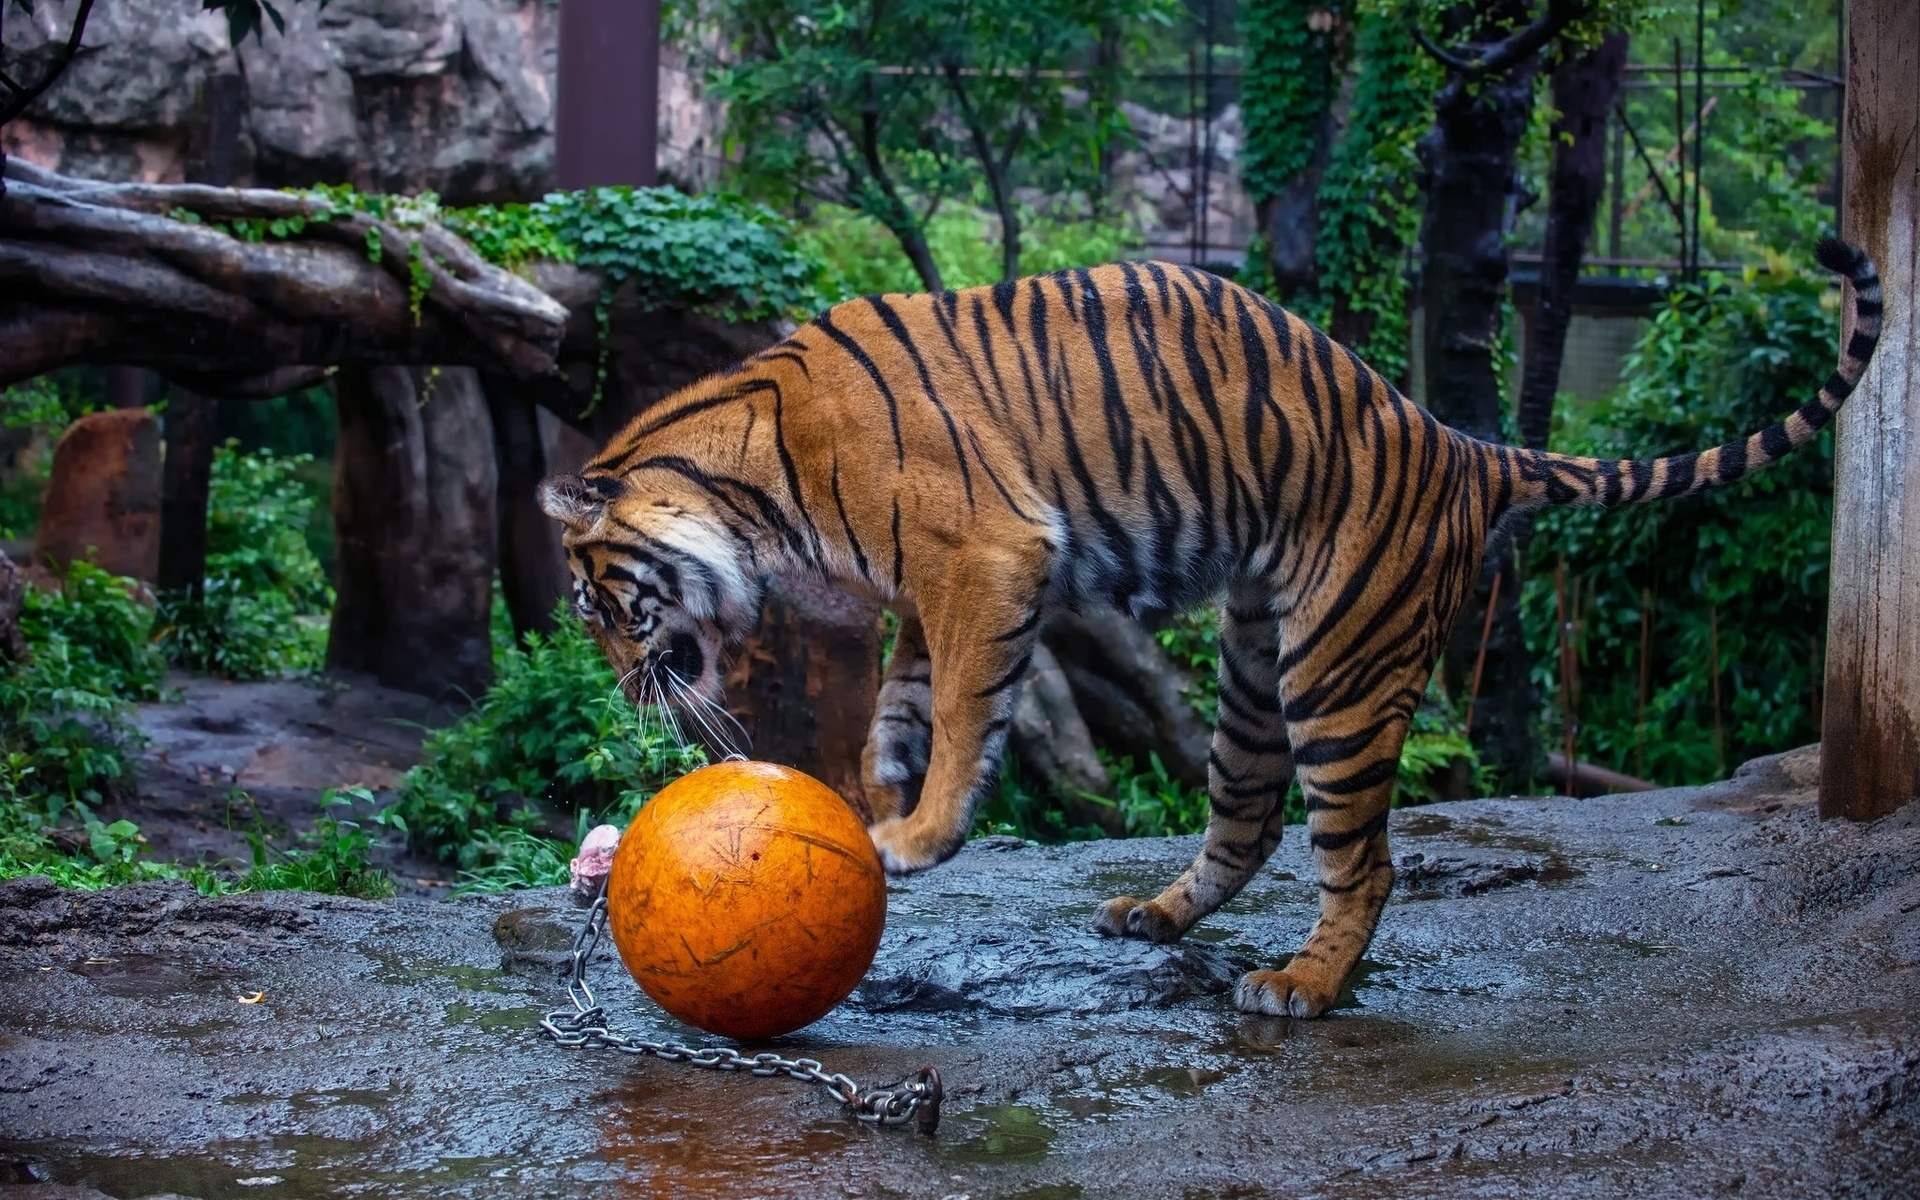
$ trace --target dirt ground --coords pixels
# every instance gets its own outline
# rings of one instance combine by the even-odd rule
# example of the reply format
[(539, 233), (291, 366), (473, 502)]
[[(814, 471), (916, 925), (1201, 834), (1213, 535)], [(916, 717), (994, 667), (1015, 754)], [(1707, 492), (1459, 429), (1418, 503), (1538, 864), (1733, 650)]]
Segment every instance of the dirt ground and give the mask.
[[(557, 969), (576, 916), (560, 893), (369, 903), (291, 893), (207, 900), (171, 883), (83, 896), (27, 879), (0, 886), (0, 1174), (0, 1197), (559, 1196), (1175, 1197), (1910, 1196), (1920, 1193), (1920, 805), (1867, 827), (1814, 819), (1815, 751), (1752, 763), (1728, 785), (1605, 798), (1479, 800), (1396, 813), (1392, 830), (1403, 881), (1345, 1006), (1316, 1022), (1241, 1016), (1226, 997), (1237, 971), (1291, 949), (1310, 925), (1316, 897), (1299, 830), (1246, 894), (1175, 948), (1106, 941), (1083, 931), (1098, 899), (1160, 884), (1191, 856), (1193, 838), (1034, 847), (993, 838), (892, 890), (887, 938), (866, 984), (839, 1011), (771, 1047), (877, 1083), (932, 1062), (947, 1079), (946, 1117), (936, 1136), (862, 1127), (803, 1085), (549, 1045), (535, 1023), (561, 997)], [(617, 1026), (646, 1036), (690, 1039), (603, 956), (591, 975)]]

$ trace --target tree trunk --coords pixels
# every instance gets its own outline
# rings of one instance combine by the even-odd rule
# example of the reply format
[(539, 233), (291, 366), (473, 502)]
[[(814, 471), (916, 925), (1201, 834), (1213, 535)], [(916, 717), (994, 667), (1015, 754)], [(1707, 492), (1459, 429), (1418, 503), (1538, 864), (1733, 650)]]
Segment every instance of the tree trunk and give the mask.
[(1048, 619), (1044, 637), (1071, 686), (1075, 705), (1094, 737), (1114, 753), (1131, 757), (1138, 768), (1146, 767), (1149, 754), (1158, 756), (1172, 777), (1190, 787), (1205, 788), (1212, 732), (1187, 698), (1193, 683), (1164, 653), (1150, 631), (1126, 615), (1108, 608), (1082, 614), (1062, 613)]
[(535, 490), (548, 471), (536, 405), (509, 378), (485, 376), (484, 388), (491, 419), (498, 484), (498, 563), (502, 590), (516, 637), (523, 639), (530, 633), (552, 633), (555, 607), (568, 588), (568, 572), (562, 551), (559, 525), (539, 509)]
[[(178, 385), (170, 388), (162, 425), (165, 449), (162, 500), (162, 531), (159, 585), (162, 590), (186, 590), (197, 599), (203, 594), (206, 565), (210, 478), (219, 401)], [(189, 149), (189, 175), (192, 181), (223, 188), (232, 184), (243, 117), (244, 98), (242, 80), (238, 74), (224, 73), (209, 78), (203, 97), (205, 108), (204, 140)]]
[[(200, 391), (232, 398), (270, 396), (316, 382), (332, 364), (460, 363), (526, 376), (551, 375), (568, 313), (529, 282), (484, 262), (472, 248), (434, 223), (403, 228), (360, 212), (314, 221), (324, 205), (312, 196), (267, 190), (185, 185), (103, 184), (71, 179), (12, 158), (4, 166), (10, 186), (0, 200), (0, 387), (80, 362), (120, 362), (152, 370)], [(238, 220), (303, 221), (298, 234), (248, 243), (215, 226)], [(377, 263), (367, 253), (370, 236), (384, 248)], [(181, 210), (196, 215), (197, 223), (168, 216)], [(417, 266), (425, 273), (424, 293), (413, 275)]]
[(19, 619), (24, 606), (26, 575), (4, 552), (0, 552), (0, 669), (22, 660), (26, 654), (26, 646), (19, 628)]
[[(869, 816), (861, 783), (861, 757), (873, 716), (880, 681), (881, 627), (879, 606), (808, 578), (770, 580), (760, 623), (728, 669), (725, 684), (729, 705), (751, 738), (751, 747), (738, 747), (755, 759), (794, 767), (828, 784), (864, 816)], [(698, 724), (683, 712), (678, 721), (690, 735), (699, 733)], [(721, 750), (720, 739), (702, 738), (711, 751)]]
[[(1485, 441), (1501, 441), (1502, 388), (1491, 350), (1499, 339), (1509, 266), (1506, 238), (1510, 226), (1517, 148), (1531, 118), (1533, 82), (1539, 60), (1537, 51), (1472, 83), (1456, 69), (1437, 97), (1435, 125), (1419, 146), (1428, 177), (1423, 234), (1427, 404), (1445, 424)], [(1499, 535), (1489, 544), (1478, 585), (1458, 616), (1441, 664), (1441, 677), (1450, 695), (1463, 697), (1471, 687), (1486, 607), (1496, 575), (1503, 579), (1487, 644), (1472, 736), (1481, 755), (1508, 788), (1518, 790), (1533, 780), (1538, 763), (1530, 666), (1519, 618), (1517, 577), (1511, 540)], [(1531, 13), (1523, 0), (1493, 0), (1476, 8), (1478, 38), (1491, 42), (1500, 28), (1524, 24)]]
[(1821, 816), (1871, 820), (1920, 796), (1920, 444), (1920, 360), (1913, 352), (1920, 330), (1915, 288), (1920, 282), (1920, 9), (1909, 0), (1854, 0), (1849, 9), (1847, 89), (1844, 125), (1844, 234), (1867, 250), (1879, 266), (1885, 298), (1885, 323), (1875, 360), (1837, 418), (1834, 528), (1819, 804)]
[(1035, 647), (1032, 663), (1012, 715), (1009, 744), (1021, 768), (1054, 796), (1071, 825), (1092, 826), (1113, 837), (1126, 836), (1124, 817), (1115, 806), (1087, 798), (1109, 796), (1113, 782), (1095, 747), (1090, 730), (1077, 708), (1070, 683), (1055, 656), (1043, 642)]
[(496, 471), (486, 403), (474, 371), (464, 368), (375, 367), (343, 369), (337, 380), (338, 433), (333, 504), (338, 552), (337, 599), (328, 642), (327, 667), (373, 675), (386, 685), (434, 697), (451, 690), (476, 698), (491, 680), (490, 600), (494, 572)]
[(197, 598), (203, 593), (208, 545), (207, 531), (211, 466), (213, 457), (218, 401), (176, 385), (170, 388), (163, 419), (164, 453), (161, 499), (161, 537), (158, 584), (162, 591), (185, 591)]
[(1525, 446), (1546, 450), (1581, 264), (1606, 183), (1606, 154), (1609, 117), (1621, 89), (1627, 57), (1628, 35), (1616, 31), (1583, 57), (1562, 63), (1552, 75), (1552, 93), (1558, 117), (1552, 129), (1552, 155), (1545, 240), (1535, 312), (1529, 326), (1517, 423)]

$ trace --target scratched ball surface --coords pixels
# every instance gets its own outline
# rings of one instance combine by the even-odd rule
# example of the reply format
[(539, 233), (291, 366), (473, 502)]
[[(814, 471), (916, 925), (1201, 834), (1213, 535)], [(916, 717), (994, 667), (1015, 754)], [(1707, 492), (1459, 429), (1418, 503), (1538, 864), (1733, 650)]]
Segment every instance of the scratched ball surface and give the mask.
[(825, 1015), (851, 992), (868, 970), (879, 945), (886, 913), (886, 884), (881, 864), (861, 821), (834, 791), (803, 773), (774, 764), (736, 761), (704, 767), (672, 783), (645, 804), (621, 838), (608, 879), (608, 928), (625, 965), (649, 997), (679, 1020), (716, 1034), (744, 1040), (789, 1033)]

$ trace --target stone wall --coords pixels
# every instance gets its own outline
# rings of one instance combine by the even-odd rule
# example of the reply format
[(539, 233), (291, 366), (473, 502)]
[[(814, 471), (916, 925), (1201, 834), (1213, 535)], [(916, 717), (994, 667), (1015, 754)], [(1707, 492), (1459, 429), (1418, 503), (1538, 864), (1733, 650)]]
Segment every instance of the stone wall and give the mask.
[[(238, 74), (243, 104), (235, 185), (286, 186), (345, 181), (367, 191), (435, 191), (451, 204), (536, 198), (552, 186), (557, 5), (550, 0), (334, 0), (321, 10), (311, 1), (281, 4), (285, 35), (268, 28), (236, 49), (229, 46), (224, 17), (200, 12), (182, 0), (116, 0), (95, 7), (85, 41), (93, 49), (28, 114), (0, 131), (5, 151), (69, 174), (105, 179), (177, 182), (191, 175), (204, 147), (210, 79)], [(663, 175), (696, 186), (711, 178), (718, 112), (698, 94), (679, 54), (662, 52), (660, 140)], [(7, 52), (37, 66), (66, 35), (77, 0), (42, 0), (30, 16), (10, 7), (3, 32)]]

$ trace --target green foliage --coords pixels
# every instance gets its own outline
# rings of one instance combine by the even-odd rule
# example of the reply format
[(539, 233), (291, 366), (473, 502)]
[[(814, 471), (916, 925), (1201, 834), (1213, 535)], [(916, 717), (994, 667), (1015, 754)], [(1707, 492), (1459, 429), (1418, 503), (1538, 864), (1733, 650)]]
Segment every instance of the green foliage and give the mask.
[[(683, 0), (669, 9), (676, 42), (697, 46), (711, 40), (716, 49), (697, 62), (714, 96), (727, 105), (727, 142), (736, 181), (749, 193), (798, 210), (819, 203), (848, 208), (880, 223), (910, 254), (924, 243), (933, 217), (948, 203), (1010, 201), (1017, 188), (1037, 186), (1055, 195), (1094, 193), (1106, 150), (1125, 134), (1118, 107), (1120, 51), (1149, 26), (1168, 23), (1175, 8), (1166, 0), (1142, 4), (1100, 0), (981, 0), (963, 5), (927, 0), (882, 5), (831, 0)], [(1078, 71), (1070, 89), (1063, 74)]]
[[(368, 899), (389, 899), (395, 891), (387, 873), (371, 865), (372, 839), (362, 824), (350, 817), (354, 801), (373, 804), (373, 794), (363, 788), (327, 789), (319, 799), (320, 814), (313, 832), (295, 849), (275, 849), (257, 832), (249, 836), (255, 865), (230, 889), (236, 891), (303, 890)], [(375, 825), (405, 835), (404, 821), (391, 809), (378, 809), (367, 818)], [(345, 814), (335, 816), (334, 809), (345, 809)]]
[(202, 596), (162, 596), (159, 605), (159, 642), (168, 659), (184, 667), (239, 680), (316, 670), (323, 661), (326, 633), (323, 617), (331, 609), (333, 591), (304, 534), (316, 500), (300, 476), (312, 459), (306, 455), (278, 456), (267, 450), (243, 454), (231, 440), (215, 450), (209, 493), (207, 572)]
[(569, 865), (576, 847), (591, 826), (582, 822), (572, 843), (533, 834), (511, 825), (483, 832), (477, 839), (478, 849), (474, 857), (485, 865), (461, 871), (453, 895), (490, 894), (519, 889), (561, 886), (571, 881)]
[[(1783, 0), (1712, 0), (1705, 7), (1705, 63), (1710, 73), (1704, 136), (1702, 258), (1708, 261), (1756, 262), (1770, 251), (1796, 251), (1833, 226), (1834, 208), (1829, 188), (1838, 164), (1838, 91), (1805, 87), (1808, 77), (1844, 75), (1838, 57), (1835, 0), (1788, 4)], [(1629, 118), (1671, 195), (1683, 186), (1691, 205), (1695, 137), (1689, 133), (1684, 164), (1672, 158), (1680, 132), (1693, 124), (1696, 99), (1690, 70), (1677, 126), (1671, 74), (1637, 76), (1641, 84), (1621, 95)], [(1620, 221), (1622, 257), (1667, 260), (1679, 254), (1676, 218), (1629, 142)], [(1645, 4), (1630, 24), (1635, 62), (1672, 62), (1672, 38), (1680, 37), (1687, 62), (1694, 58), (1694, 6)], [(1519, 244), (1537, 244), (1545, 217), (1545, 204), (1520, 214), (1515, 235)], [(1610, 231), (1615, 221), (1610, 188), (1596, 220), (1596, 230)], [(1589, 253), (1609, 252), (1604, 233)]]
[[(1561, 736), (1555, 569), (1564, 555), (1579, 658), (1579, 756), (1667, 784), (1698, 783), (1717, 777), (1742, 760), (1818, 739), (1813, 715), (1824, 641), (1832, 498), (1832, 440), (1824, 433), (1815, 443), (1744, 483), (1681, 501), (1608, 512), (1557, 509), (1540, 516), (1532, 544), (1523, 610), (1550, 746)], [(1606, 457), (1646, 456), (1694, 450), (1744, 435), (1784, 415), (1813, 392), (1830, 367), (1839, 324), (1826, 279), (1784, 270), (1736, 286), (1717, 281), (1676, 291), (1636, 348), (1620, 391), (1583, 413), (1561, 404), (1554, 448)], [(1640, 688), (1643, 588), (1651, 614), (1648, 693), (1642, 713)], [(1717, 748), (1712, 701), (1716, 659), (1722, 700)]]
[(0, 391), (0, 538), (17, 538), (30, 531), (37, 522), (46, 477), (50, 473), (52, 440), (68, 421), (60, 390), (52, 379), (41, 377)]
[(59, 886), (84, 890), (95, 890), (127, 883), (185, 878), (205, 895), (219, 894), (230, 889), (216, 874), (204, 868), (152, 861), (146, 857), (145, 839), (135, 824), (121, 819), (108, 824), (88, 817), (82, 828), (80, 844), (70, 854), (54, 841), (49, 828), (30, 805), (0, 795), (0, 881), (34, 874), (46, 877)]
[(31, 777), (33, 790), (75, 803), (98, 803), (126, 776), (128, 731), (120, 720), (123, 702), (157, 698), (165, 662), (148, 641), (153, 616), (138, 597), (137, 584), (76, 561), (57, 593), (28, 588), (19, 622), (28, 657), (0, 672), (0, 747), (20, 781)]
[(1410, 6), (1403, 0), (1359, 0), (1355, 10), (1358, 69), (1345, 134), (1334, 147), (1318, 193), (1319, 230), (1315, 250), (1320, 293), (1312, 306), (1317, 319), (1330, 321), (1334, 311), (1345, 310), (1367, 323), (1367, 336), (1352, 349), (1389, 379), (1403, 380), (1409, 368), (1408, 258), (1418, 238), (1423, 213), (1416, 144), (1430, 126), (1439, 76), (1437, 67), (1406, 34)]
[[(818, 209), (799, 229), (799, 242), (809, 255), (824, 264), (823, 289), (831, 301), (883, 293), (910, 293), (922, 290), (921, 281), (891, 233), (875, 220), (844, 208)], [(1143, 245), (1139, 233), (1123, 219), (1065, 220), (1028, 214), (1024, 221), (1020, 268), (1023, 274), (1036, 274), (1120, 260)], [(991, 236), (994, 218), (978, 208), (950, 206), (927, 221), (927, 242), (947, 287), (960, 288), (999, 282), (1001, 275), (1000, 256)]]
[(678, 748), (661, 727), (644, 724), (634, 706), (620, 694), (604, 657), (576, 618), (561, 607), (552, 637), (531, 637), (526, 648), (509, 647), (499, 655), (496, 681), (469, 715), (426, 740), (421, 762), (402, 779), (398, 809), (417, 848), (469, 871), (502, 861), (517, 842), (503, 829), (535, 830), (547, 819), (542, 810), (593, 814), (620, 824), (666, 782), (705, 761), (699, 750)]
[[(370, 899), (388, 898), (394, 893), (390, 877), (370, 864), (372, 841), (358, 821), (331, 813), (334, 807), (351, 807), (351, 797), (371, 802), (371, 793), (351, 788), (345, 796), (329, 788), (320, 798), (321, 814), (314, 831), (293, 849), (275, 849), (258, 832), (249, 837), (255, 861), (251, 869), (238, 877), (202, 866), (155, 861), (148, 857), (147, 840), (134, 823), (123, 819), (104, 824), (81, 807), (79, 828), (59, 829), (61, 810), (36, 804), (27, 781), (33, 770), (21, 755), (12, 755), (0, 769), (0, 880), (30, 875), (45, 876), (60, 886), (90, 891), (133, 882), (185, 880), (206, 896), (275, 890), (305, 890)], [(370, 818), (375, 824), (396, 829), (401, 822), (384, 809)]]
[(66, 395), (54, 379), (43, 376), (0, 390), (0, 427), (11, 429), (60, 429), (72, 419)]
[(529, 210), (551, 228), (554, 238), (570, 248), (577, 263), (600, 270), (613, 288), (631, 282), (644, 308), (685, 307), (734, 321), (810, 315), (819, 307), (817, 264), (801, 252), (789, 224), (768, 209), (728, 193), (690, 196), (673, 189), (616, 187), (550, 195)]
[(1243, 157), (1243, 185), (1257, 203), (1275, 197), (1311, 167), (1340, 78), (1342, 64), (1335, 33), (1338, 7), (1318, 0), (1241, 0), (1237, 10), (1242, 44), (1241, 101), (1247, 134)]
[[(535, 261), (574, 262), (602, 273), (610, 290), (631, 282), (643, 308), (684, 307), (732, 321), (809, 316), (820, 307), (819, 264), (801, 251), (789, 224), (767, 208), (728, 193), (690, 196), (671, 188), (606, 187), (550, 194), (536, 203), (443, 208), (434, 194), (395, 196), (361, 193), (345, 185), (297, 190), (312, 205), (310, 217), (208, 223), (233, 237), (249, 242), (297, 236), (311, 224), (362, 212), (406, 231), (437, 222), (469, 243), (484, 259), (510, 270), (524, 271)], [(411, 237), (403, 247), (385, 246), (377, 228), (367, 231), (367, 259), (378, 264), (388, 253), (405, 252), (410, 307), (417, 322), (432, 284), (426, 250)], [(168, 215), (195, 224), (203, 220), (190, 210), (176, 209)]]

